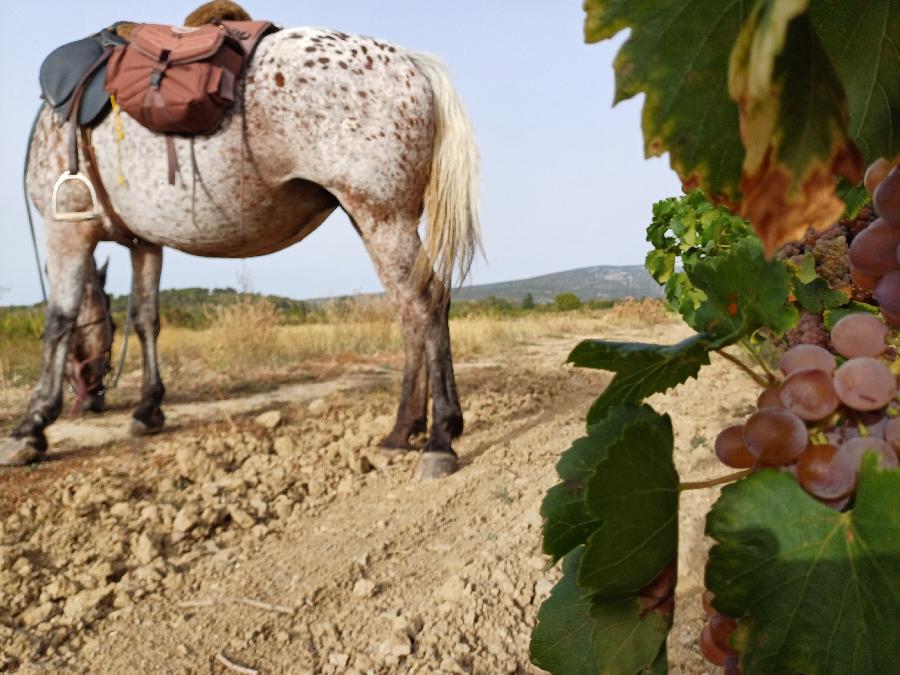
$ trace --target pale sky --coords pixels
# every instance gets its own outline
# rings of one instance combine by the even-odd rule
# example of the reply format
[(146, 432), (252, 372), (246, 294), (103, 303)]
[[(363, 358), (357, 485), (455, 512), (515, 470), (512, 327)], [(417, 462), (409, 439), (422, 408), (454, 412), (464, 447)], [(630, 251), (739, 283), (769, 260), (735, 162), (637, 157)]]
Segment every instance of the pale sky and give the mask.
[[(681, 193), (678, 179), (668, 167), (668, 158), (644, 161), (640, 127), (640, 99), (631, 100), (611, 109), (613, 85), (612, 59), (624, 36), (600, 45), (583, 44), (581, 0), (457, 0), (453, 3), (418, 0), (248, 0), (243, 4), (255, 19), (267, 18), (286, 26), (320, 26), (379, 37), (398, 45), (439, 55), (449, 68), (474, 125), (482, 161), (481, 216), (487, 260), (477, 262), (470, 281), (482, 284), (588, 266), (642, 263), (647, 247), (643, 237), (654, 200)], [(89, 34), (119, 19), (178, 24), (200, 2), (109, 0), (5, 0), (0, 7), (0, 54), (3, 100), (0, 110), (0, 203), (4, 203), (0, 261), (0, 305), (38, 302), (40, 293), (25, 216), (21, 179), (27, 134), (39, 104), (38, 69), (43, 58), (56, 47)], [(167, 250), (162, 279), (163, 288), (237, 286), (239, 275), (248, 274), (254, 290), (297, 298), (317, 297), (380, 290), (380, 286), (364, 248), (345, 216), (338, 211), (312, 235), (290, 249), (259, 259), (219, 260), (196, 258)], [(109, 289), (116, 294), (126, 293), (130, 283), (130, 265), (126, 249), (103, 243), (97, 256), (112, 256)]]

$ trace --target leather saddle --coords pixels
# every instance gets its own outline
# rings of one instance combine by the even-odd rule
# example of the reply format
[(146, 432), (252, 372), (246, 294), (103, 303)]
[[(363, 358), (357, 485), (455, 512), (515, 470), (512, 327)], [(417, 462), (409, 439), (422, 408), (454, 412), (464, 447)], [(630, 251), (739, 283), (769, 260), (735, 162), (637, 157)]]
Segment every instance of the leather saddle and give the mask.
[[(100, 122), (109, 108), (109, 97), (105, 90), (106, 62), (100, 62), (105, 50), (127, 43), (116, 31), (117, 23), (89, 37), (60, 46), (48, 55), (41, 65), (39, 79), (43, 99), (52, 107), (62, 123), (69, 119), (73, 106), (79, 98), (78, 124), (82, 126), (93, 126)], [(80, 98), (75, 94), (80, 85), (84, 88)]]

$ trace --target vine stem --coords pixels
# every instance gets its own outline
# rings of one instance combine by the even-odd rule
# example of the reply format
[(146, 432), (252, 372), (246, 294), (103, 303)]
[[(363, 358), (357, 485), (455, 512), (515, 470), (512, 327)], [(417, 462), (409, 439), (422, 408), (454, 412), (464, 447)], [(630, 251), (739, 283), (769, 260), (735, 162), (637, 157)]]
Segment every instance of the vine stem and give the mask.
[(752, 346), (746, 338), (742, 338), (740, 342), (750, 354), (752, 357), (765, 373), (770, 385), (771, 386), (777, 383), (779, 379), (772, 371), (766, 362)]
[(751, 474), (753, 470), (751, 468), (738, 472), (705, 481), (691, 482), (682, 482), (679, 486), (679, 491), (699, 490), (735, 482)]
[(730, 354), (722, 349), (716, 349), (716, 353), (732, 363), (742, 370), (756, 382), (761, 388), (770, 388), (771, 382), (761, 376), (740, 359), (737, 357)]

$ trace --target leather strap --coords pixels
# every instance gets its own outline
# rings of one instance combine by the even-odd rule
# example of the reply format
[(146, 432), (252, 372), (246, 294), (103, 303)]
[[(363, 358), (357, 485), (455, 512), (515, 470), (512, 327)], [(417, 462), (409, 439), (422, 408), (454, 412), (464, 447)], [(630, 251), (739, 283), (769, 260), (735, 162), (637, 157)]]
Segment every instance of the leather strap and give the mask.
[(134, 235), (114, 209), (99, 172), (95, 151), (91, 139), (91, 132), (90, 128), (82, 127), (81, 132), (82, 149), (87, 161), (86, 171), (89, 179), (93, 185), (103, 210), (110, 220), (120, 239), (120, 243), (130, 246), (140, 241), (138, 237)]
[(166, 134), (165, 138), (167, 154), (168, 170), (168, 183), (173, 186), (176, 184), (177, 160), (177, 156), (173, 136), (170, 134)]
[(73, 101), (70, 109), (68, 121), (70, 125), (68, 155), (68, 169), (70, 173), (77, 174), (79, 170), (78, 142), (78, 131), (79, 127), (78, 120), (82, 97), (89, 81), (108, 59), (113, 51), (111, 47), (105, 47), (96, 61), (84, 74), (76, 86)]

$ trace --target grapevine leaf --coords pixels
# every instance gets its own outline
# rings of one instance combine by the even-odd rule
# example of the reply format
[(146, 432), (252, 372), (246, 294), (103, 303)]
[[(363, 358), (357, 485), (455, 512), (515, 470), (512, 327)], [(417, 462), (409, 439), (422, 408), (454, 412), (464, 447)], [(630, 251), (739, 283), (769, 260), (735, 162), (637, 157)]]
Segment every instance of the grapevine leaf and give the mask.
[(608, 446), (620, 437), (625, 427), (643, 420), (653, 421), (657, 415), (648, 406), (636, 407), (614, 407), (602, 422), (589, 427), (587, 436), (576, 440), (561, 456), (557, 466), (557, 472), (563, 482), (550, 489), (545, 497), (541, 507), (541, 514), (544, 519), (543, 534), (543, 550), (556, 561), (578, 546), (586, 542), (590, 534), (600, 526), (601, 522), (589, 513), (584, 498), (586, 484), (598, 464), (605, 458)]
[(859, 2), (855, 0), (817, 0), (809, 4), (812, 20), (820, 40), (841, 80), (849, 101), (849, 132), (868, 164), (879, 157), (891, 158), (900, 155), (900, 38), (900, 4), (893, 2)]
[(864, 185), (852, 185), (844, 179), (838, 183), (837, 194), (844, 204), (844, 212), (842, 216), (842, 220), (853, 220), (857, 218), (864, 207), (868, 206), (872, 201)]
[(817, 37), (807, 10), (808, 0), (760, 0), (741, 32), (731, 58), (728, 87), (740, 110), (741, 135), (746, 152), (743, 168), (741, 213), (751, 221), (770, 255), (784, 243), (802, 238), (808, 228), (825, 229), (838, 220), (845, 206), (835, 193), (835, 175), (841, 175), (856, 183), (862, 179), (862, 160), (847, 132), (847, 100), (842, 86)]
[(880, 316), (880, 311), (878, 307), (865, 303), (854, 301), (843, 307), (829, 309), (823, 312), (824, 325), (827, 331), (831, 331), (836, 323), (842, 318), (850, 314), (864, 312)]
[(786, 265), (778, 260), (766, 260), (759, 239), (748, 237), (737, 242), (726, 254), (686, 265), (686, 271), (693, 283), (707, 294), (707, 299), (697, 311), (694, 327), (716, 336), (748, 335), (762, 327), (768, 327), (778, 334), (795, 325), (798, 319), (797, 311), (788, 305), (790, 290), (790, 274)]
[(895, 572), (900, 568), (900, 470), (879, 470), (876, 457), (865, 457), (852, 512), (836, 513), (808, 496), (790, 475), (771, 471), (760, 472), (725, 489), (707, 519), (707, 534), (715, 539), (706, 570), (706, 585), (715, 595), (715, 607), (727, 615), (741, 618), (736, 641), (744, 654), (742, 666), (747, 675), (758, 673), (894, 673), (900, 660), (900, 579)]
[(661, 284), (666, 284), (674, 273), (675, 269), (676, 255), (672, 252), (655, 249), (649, 252), (646, 258), (645, 267), (657, 282)]
[(802, 261), (796, 266), (795, 273), (798, 279), (804, 284), (812, 283), (818, 276), (816, 270), (816, 263), (815, 258), (812, 254), (803, 255)]
[(591, 407), (587, 419), (590, 425), (603, 419), (611, 407), (626, 404), (636, 404), (656, 393), (662, 393), (696, 376), (702, 366), (709, 364), (709, 351), (719, 346), (706, 335), (698, 334), (675, 345), (660, 345), (641, 343), (630, 343), (589, 340), (581, 342), (570, 354), (568, 362), (580, 367), (608, 370), (616, 373), (611, 383)]
[(590, 43), (613, 37), (623, 29), (631, 28), (631, 32), (615, 59), (616, 83), (615, 103), (645, 93), (642, 121), (646, 156), (659, 156), (669, 151), (672, 166), (685, 185), (698, 186), (716, 201), (738, 202), (743, 150), (740, 142), (737, 107), (727, 94), (728, 57), (744, 19), (742, 2), (711, 0), (680, 0), (662, 3), (649, 0), (586, 0), (585, 38)]
[(588, 594), (575, 584), (576, 571), (584, 550), (579, 548), (567, 555), (563, 562), (563, 576), (552, 590), (549, 597), (541, 606), (537, 616), (537, 623), (532, 633), (530, 645), (530, 659), (533, 664), (555, 675), (596, 675), (600, 673), (594, 655), (594, 637), (597, 625), (591, 615), (591, 600)]
[(845, 290), (832, 290), (824, 279), (818, 277), (810, 283), (796, 283), (794, 293), (801, 306), (810, 313), (820, 314), (827, 309), (832, 309), (846, 304), (851, 298)]
[(539, 610), (530, 645), (530, 659), (533, 664), (555, 675), (628, 675), (648, 672), (665, 673), (665, 641), (671, 622), (671, 617), (654, 611), (645, 612), (638, 597), (621, 598), (605, 603), (595, 600), (575, 583), (576, 571), (584, 553), (583, 547), (570, 552), (563, 562), (563, 575)]
[(619, 438), (608, 447), (607, 452), (588, 481), (585, 499), (589, 513), (603, 523), (589, 539), (578, 573), (578, 586), (594, 591), (601, 597), (614, 597), (637, 592), (655, 578), (677, 554), (677, 519), (679, 479), (673, 463), (673, 434), (669, 416), (654, 415), (653, 419), (643, 419), (626, 427)]

